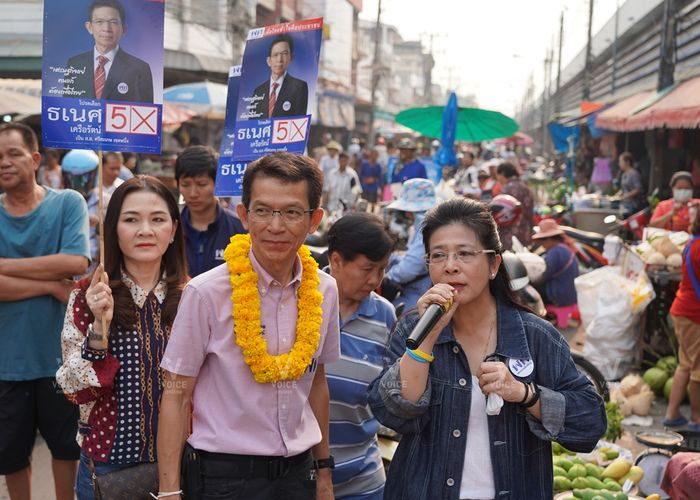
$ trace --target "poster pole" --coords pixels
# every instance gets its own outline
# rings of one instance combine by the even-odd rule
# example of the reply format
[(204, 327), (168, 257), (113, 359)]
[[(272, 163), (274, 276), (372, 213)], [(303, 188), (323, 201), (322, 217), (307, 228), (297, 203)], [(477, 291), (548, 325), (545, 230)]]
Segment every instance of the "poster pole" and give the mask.
[[(98, 158), (98, 174), (97, 179), (98, 189), (97, 193), (98, 197), (98, 231), (97, 231), (99, 250), (99, 263), (105, 273), (104, 266), (105, 266), (104, 253), (104, 212), (103, 189), (103, 153), (102, 149), (97, 150)], [(107, 324), (105, 316), (103, 314), (101, 321), (102, 330), (104, 342), (103, 347), (107, 348), (108, 344), (108, 339)], [(103, 276), (100, 277), (101, 281), (105, 282)]]

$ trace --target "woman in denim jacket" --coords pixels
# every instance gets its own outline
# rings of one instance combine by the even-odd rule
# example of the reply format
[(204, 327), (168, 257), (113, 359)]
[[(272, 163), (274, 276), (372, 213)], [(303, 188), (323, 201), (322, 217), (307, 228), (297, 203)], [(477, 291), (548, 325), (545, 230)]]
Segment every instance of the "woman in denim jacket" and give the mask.
[[(433, 286), (418, 301), (418, 311), (401, 318), (389, 346), (396, 361), (369, 388), (369, 402), (378, 421), (404, 435), (392, 461), (385, 490), (385, 499), (511, 499), (516, 500), (551, 499), (553, 495), (551, 441), (557, 441), (573, 451), (591, 451), (606, 429), (605, 406), (588, 379), (577, 371), (566, 342), (554, 327), (514, 302), (505, 267), (500, 265), (502, 249), (495, 224), (487, 208), (480, 203), (458, 198), (439, 205), (427, 213), (422, 231)], [(406, 351), (404, 342), (428, 305), (453, 303), (416, 350)]]

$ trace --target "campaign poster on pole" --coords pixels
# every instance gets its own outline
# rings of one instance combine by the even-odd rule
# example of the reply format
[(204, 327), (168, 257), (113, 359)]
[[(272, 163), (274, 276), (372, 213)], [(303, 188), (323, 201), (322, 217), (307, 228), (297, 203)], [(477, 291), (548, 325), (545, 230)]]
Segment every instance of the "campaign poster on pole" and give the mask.
[(234, 160), (235, 119), (238, 100), (241, 71), (241, 65), (230, 67), (227, 93), (226, 114), (224, 124), (224, 129), (220, 147), (220, 152), (214, 194), (218, 196), (242, 196), (242, 181), (247, 162)]
[(238, 160), (253, 160), (271, 152), (282, 151), (293, 153), (303, 153), (306, 145), (316, 91), (323, 22), (323, 18), (319, 18), (253, 29), (249, 33), (243, 57), (238, 103), (236, 113), (235, 137), (236, 141), (234, 157)]
[(92, 0), (44, 0), (42, 91), (42, 137), (44, 146), (67, 149), (97, 149), (109, 151), (129, 151), (147, 153), (160, 153), (163, 92), (163, 66), (164, 0), (112, 0), (94, 5)]

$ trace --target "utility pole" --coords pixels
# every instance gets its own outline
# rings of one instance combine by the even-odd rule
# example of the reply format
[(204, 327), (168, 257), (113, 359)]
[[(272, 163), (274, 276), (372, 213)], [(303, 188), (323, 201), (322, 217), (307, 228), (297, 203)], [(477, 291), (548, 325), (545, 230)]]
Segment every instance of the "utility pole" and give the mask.
[(613, 59), (612, 64), (611, 87), (612, 94), (614, 95), (616, 90), (616, 84), (618, 56), (618, 47), (619, 25), (619, 12), (620, 8), (619, 4), (619, 0), (616, 0), (616, 9), (614, 23), (614, 38), (612, 50), (612, 57)]
[(557, 67), (556, 86), (555, 112), (557, 113), (561, 112), (561, 101), (560, 86), (561, 72), (562, 56), (563, 38), (564, 16), (564, 11), (562, 10), (560, 17), (560, 25), (558, 45)]
[(674, 80), (675, 63), (674, 58), (677, 21), (677, 0), (665, 0), (664, 7), (660, 58), (659, 75), (657, 89), (659, 91), (673, 84)]
[(368, 143), (371, 147), (375, 144), (374, 135), (375, 107), (376, 105), (376, 93), (380, 78), (379, 66), (380, 60), (380, 39), (382, 34), (381, 23), (381, 10), (382, 0), (378, 1), (377, 15), (375, 27), (374, 53), (371, 74), (371, 93), (370, 114), (368, 132)]
[(584, 77), (582, 99), (585, 100), (590, 100), (590, 93), (592, 65), (592, 24), (593, 16), (594, 0), (589, 0), (589, 10), (587, 34), (587, 43), (585, 60)]
[(551, 66), (553, 55), (553, 50), (548, 49), (545, 56), (544, 63), (544, 82), (542, 94), (541, 119), (541, 143), (542, 153), (544, 156), (546, 149), (546, 143), (547, 125), (548, 111), (547, 113), (549, 87)]

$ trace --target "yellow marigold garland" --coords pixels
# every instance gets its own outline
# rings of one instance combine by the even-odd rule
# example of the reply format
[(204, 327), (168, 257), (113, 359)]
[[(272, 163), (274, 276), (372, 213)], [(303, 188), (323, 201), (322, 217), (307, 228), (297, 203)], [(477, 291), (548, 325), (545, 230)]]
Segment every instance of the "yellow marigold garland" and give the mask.
[(258, 292), (258, 277), (252, 267), (249, 256), (251, 246), (249, 234), (233, 236), (224, 253), (224, 258), (228, 266), (232, 288), (232, 295), (235, 341), (242, 351), (245, 363), (249, 366), (256, 381), (260, 383), (268, 383), (286, 380), (299, 380), (309, 365), (319, 343), (323, 312), (321, 308), (324, 296), (317, 290), (320, 283), (317, 273), (317, 264), (306, 246), (302, 246), (298, 252), (302, 265), (302, 278), (298, 293), (298, 313), (295, 342), (289, 353), (274, 355), (268, 354), (266, 341), (263, 337), (260, 316), (260, 298)]

